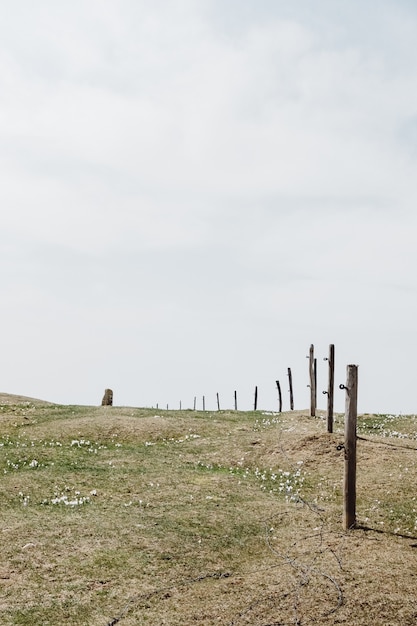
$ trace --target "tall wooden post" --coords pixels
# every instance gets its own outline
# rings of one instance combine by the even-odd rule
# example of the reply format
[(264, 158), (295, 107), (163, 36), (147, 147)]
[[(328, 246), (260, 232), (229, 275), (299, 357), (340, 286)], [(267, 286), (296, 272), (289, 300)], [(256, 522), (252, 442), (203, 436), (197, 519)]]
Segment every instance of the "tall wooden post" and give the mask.
[(219, 393), (215, 394), (217, 395), (217, 403), (218, 411), (220, 411), (220, 406)]
[(340, 386), (346, 390), (345, 415), (345, 445), (344, 443), (345, 455), (344, 490), (344, 508), (343, 523), (345, 531), (352, 528), (356, 525), (356, 448), (357, 436), (356, 432), (357, 428), (357, 397), (358, 375), (358, 365), (347, 365), (347, 379), (346, 386), (342, 385)]
[(258, 388), (259, 387), (255, 386), (254, 403), (254, 411), (258, 410), (257, 409), (258, 397)]
[(316, 402), (316, 396), (315, 371), (314, 346), (312, 343), (310, 347), (309, 358), (309, 368), (310, 390), (310, 414), (313, 418), (315, 416)]
[(334, 344), (329, 344), (328, 369), (328, 379), (327, 402), (327, 432), (332, 434), (333, 430), (333, 420), (334, 398), (334, 376), (335, 354), (335, 349)]
[(277, 388), (278, 390), (279, 407), (279, 411), (281, 414), (282, 410), (282, 396), (280, 382), (278, 381), (276, 381)]
[(202, 399), (203, 411), (205, 411), (205, 397), (204, 395)]
[(234, 391), (234, 403), (235, 409), (237, 412), (237, 391)]
[(194, 399), (193, 410), (196, 411), (196, 400), (197, 400), (195, 396)]
[(291, 368), (288, 368), (289, 387), (290, 399), (290, 410), (294, 410), (294, 405), (293, 390), (292, 377)]

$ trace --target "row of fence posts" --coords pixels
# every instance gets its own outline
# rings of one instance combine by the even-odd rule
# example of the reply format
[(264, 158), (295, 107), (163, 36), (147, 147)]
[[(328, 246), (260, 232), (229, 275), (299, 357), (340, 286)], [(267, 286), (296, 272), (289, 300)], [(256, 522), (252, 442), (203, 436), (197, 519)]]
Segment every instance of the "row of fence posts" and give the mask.
[[(321, 393), (327, 395), (327, 432), (332, 433), (333, 429), (334, 386), (335, 347), (333, 343), (329, 345), (329, 356), (323, 359), (328, 362), (328, 389)], [(317, 405), (317, 360), (314, 356), (314, 344), (310, 344), (309, 360), (310, 398), (310, 415), (315, 418)], [(287, 371), (289, 386), (290, 406), (290, 410), (294, 410), (294, 400), (292, 376), (291, 368), (289, 366)], [(281, 414), (282, 411), (282, 392), (280, 382), (278, 379), (276, 383), (278, 394), (278, 409)], [(255, 386), (254, 397), (254, 412), (258, 407), (258, 386)], [(234, 391), (234, 409), (238, 411), (237, 391)], [(219, 392), (216, 393), (217, 410), (221, 411)], [(202, 395), (202, 410), (206, 411), (206, 397)], [(197, 398), (195, 395), (193, 406), (194, 412), (197, 408)], [(179, 404), (181, 411), (182, 407), (181, 400)], [(157, 403), (156, 408), (160, 408)]]
[[(294, 410), (294, 400), (292, 378), (291, 368), (288, 368), (289, 389), (290, 405), (290, 410)], [(282, 392), (280, 383), (277, 379), (276, 384), (278, 392), (278, 396), (279, 412), (282, 413)], [(255, 412), (258, 408), (258, 386), (255, 386), (254, 395), (254, 402), (253, 406)], [(235, 389), (234, 394), (234, 410), (238, 411), (238, 399), (237, 392)], [(216, 397), (217, 411), (221, 410), (219, 393), (217, 392)], [(206, 396), (202, 395), (202, 410), (206, 411)], [(197, 411), (197, 396), (194, 396), (193, 406), (193, 410)], [(179, 407), (182, 411), (182, 401), (179, 401)], [(155, 408), (159, 409), (159, 404), (157, 403)], [(169, 410), (169, 405), (167, 404), (165, 409)]]
[[(321, 392), (327, 395), (327, 430), (330, 434), (333, 430), (334, 383), (335, 345), (330, 343), (329, 350), (329, 356), (324, 358), (328, 363), (329, 375), (328, 390)], [(315, 418), (317, 405), (317, 360), (314, 356), (314, 344), (311, 344), (309, 358), (310, 398), (310, 415)], [(289, 386), (289, 390), (290, 410), (294, 410), (294, 402), (293, 385), (291, 368), (289, 366), (287, 371)], [(276, 383), (278, 394), (278, 410), (282, 413), (282, 392), (280, 382), (278, 379)], [(254, 410), (256, 411), (258, 407), (258, 387), (255, 385), (254, 400)], [(234, 391), (234, 409), (238, 411), (237, 391)], [(221, 411), (219, 392), (216, 393), (217, 410)], [(202, 395), (202, 410), (206, 411), (206, 397)], [(197, 397), (194, 396), (193, 411), (197, 410)], [(182, 410), (182, 400), (178, 405)], [(170, 405), (166, 405), (167, 411)], [(157, 403), (156, 408), (160, 408)]]
[[(345, 465), (344, 470), (344, 503), (343, 524), (345, 529), (349, 529), (355, 526), (356, 522), (356, 454), (357, 432), (357, 405), (358, 365), (347, 365), (346, 385), (340, 383), (339, 388), (345, 391), (345, 433), (344, 444), (337, 446), (339, 450), (344, 450)], [(334, 382), (335, 350), (334, 344), (329, 344), (329, 356), (324, 359), (328, 364), (328, 389), (322, 393), (327, 395), (327, 433), (333, 433)], [(310, 402), (310, 415), (315, 418), (317, 405), (317, 360), (314, 356), (314, 345), (311, 343), (309, 354)], [(106, 389), (101, 405), (113, 405), (113, 392), (110, 388)], [(292, 378), (291, 368), (288, 368), (289, 389), (290, 397), (290, 410), (294, 409)], [(277, 379), (276, 383), (278, 392), (279, 412), (282, 412), (282, 395), (280, 383)], [(257, 411), (258, 395), (258, 389), (256, 385), (254, 397), (254, 410)], [(237, 411), (237, 391), (234, 391), (234, 407)], [(220, 412), (220, 400), (219, 393), (216, 393), (217, 407)], [(202, 407), (205, 412), (205, 396), (202, 396)], [(194, 412), (196, 409), (197, 397), (194, 397)], [(183, 404), (180, 400), (180, 411)]]
[[(334, 344), (330, 344), (329, 349), (329, 356), (323, 359), (328, 361), (329, 375), (328, 390), (321, 392), (327, 395), (327, 430), (329, 433), (333, 432), (333, 415), (334, 393), (334, 374), (335, 352)], [(310, 398), (310, 415), (315, 418), (317, 405), (317, 360), (314, 356), (314, 344), (310, 344), (309, 360)], [(294, 403), (293, 384), (291, 368), (288, 366), (287, 371), (289, 387), (289, 392), (290, 410), (294, 410)], [(282, 413), (282, 393), (280, 381), (276, 379), (276, 383), (278, 394), (278, 410)], [(258, 386), (255, 386), (254, 401), (253, 405), (255, 412), (258, 407)], [(234, 409), (238, 411), (237, 391), (234, 391)], [(221, 411), (219, 392), (216, 393), (217, 410)], [(206, 396), (202, 395), (202, 410), (206, 411)], [(197, 397), (194, 395), (193, 411), (197, 411)], [(182, 400), (179, 403), (180, 411), (182, 408)], [(158, 402), (155, 408), (159, 408)], [(169, 409), (168, 403), (165, 408)]]
[[(340, 450), (344, 449), (344, 496), (343, 525), (346, 530), (353, 528), (356, 524), (356, 483), (357, 409), (358, 365), (347, 365), (346, 384), (340, 384), (338, 388), (345, 391), (345, 421), (344, 444), (336, 447)], [(328, 389), (322, 393), (327, 395), (327, 433), (333, 433), (334, 382), (335, 350), (334, 344), (329, 344), (329, 356), (324, 358), (328, 363)], [(314, 345), (311, 344), (309, 353), (310, 403), (310, 414), (313, 418), (316, 414), (317, 400), (317, 360), (314, 356)]]

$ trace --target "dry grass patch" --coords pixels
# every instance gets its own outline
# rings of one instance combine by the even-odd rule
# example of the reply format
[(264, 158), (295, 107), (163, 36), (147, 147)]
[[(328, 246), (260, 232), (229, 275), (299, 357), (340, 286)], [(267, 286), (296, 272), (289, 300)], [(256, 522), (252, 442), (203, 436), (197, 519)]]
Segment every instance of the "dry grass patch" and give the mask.
[(143, 624), (243, 626), (338, 624), (409, 626), (416, 623), (417, 607), (415, 592), (417, 579), (416, 417), (364, 416), (359, 419), (358, 462), (358, 529), (346, 533), (342, 529), (342, 495), (343, 455), (336, 447), (343, 440), (341, 416), (337, 417), (334, 436), (326, 433), (323, 415), (314, 420), (302, 412), (284, 413), (184, 412), (112, 407), (67, 407), (26, 402), (0, 406), (0, 505), (2, 513), (2, 550), (0, 558), (1, 622), (6, 625), (63, 624), (105, 626)]

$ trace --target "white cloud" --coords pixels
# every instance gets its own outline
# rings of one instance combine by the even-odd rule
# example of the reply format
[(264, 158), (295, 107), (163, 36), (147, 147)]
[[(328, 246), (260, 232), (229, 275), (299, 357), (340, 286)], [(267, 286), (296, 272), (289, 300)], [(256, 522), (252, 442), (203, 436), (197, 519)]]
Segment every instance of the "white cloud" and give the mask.
[[(278, 358), (284, 371), (317, 338), (318, 344), (339, 341), (341, 354), (355, 360), (355, 353), (380, 378), (377, 337), (388, 337), (393, 356), (405, 350), (412, 368), (411, 334), (415, 317), (415, 200), (417, 65), (414, 58), (415, 9), (405, 2), (339, 3), (312, 3), (184, 1), (21, 2), (0, 6), (0, 171), (2, 284), (6, 295), (7, 349), (11, 365), (4, 381), (16, 391), (67, 399), (66, 379), (76, 375), (83, 401), (87, 401), (90, 387), (114, 378), (128, 403), (139, 366), (149, 404), (163, 384), (167, 394), (204, 385), (229, 384), (227, 378), (244, 380), (247, 389), (256, 375), (274, 381)], [(376, 401), (376, 386), (369, 372), (367, 406)], [(17, 344), (29, 354), (23, 366), (13, 351)], [(303, 362), (299, 367), (300, 391), (303, 386)]]

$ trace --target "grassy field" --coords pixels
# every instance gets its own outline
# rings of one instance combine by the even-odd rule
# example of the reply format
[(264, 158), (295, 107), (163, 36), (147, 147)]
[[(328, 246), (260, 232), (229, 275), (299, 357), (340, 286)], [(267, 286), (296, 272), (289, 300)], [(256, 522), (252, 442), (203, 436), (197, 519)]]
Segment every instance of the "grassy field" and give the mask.
[(61, 406), (1, 394), (0, 399), (0, 508), (2, 538), (0, 556), (0, 623), (4, 625), (170, 625), (271, 626), (325, 624), (416, 626), (417, 617), (417, 417), (366, 415), (359, 418), (357, 507), (358, 527), (345, 533), (342, 526), (343, 453), (336, 449), (343, 440), (343, 419), (337, 417), (334, 435), (326, 434), (324, 417), (310, 418), (307, 413), (157, 411), (137, 408)]

